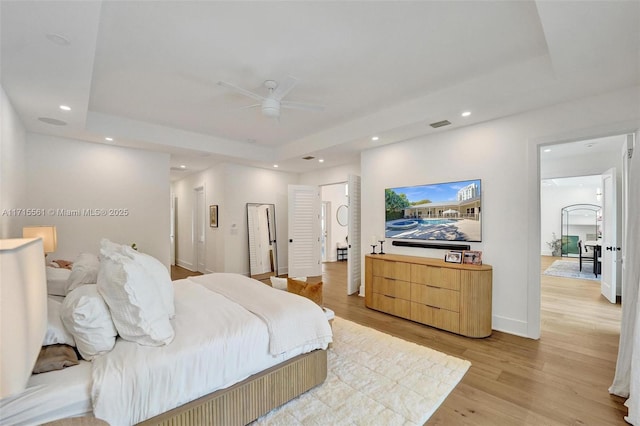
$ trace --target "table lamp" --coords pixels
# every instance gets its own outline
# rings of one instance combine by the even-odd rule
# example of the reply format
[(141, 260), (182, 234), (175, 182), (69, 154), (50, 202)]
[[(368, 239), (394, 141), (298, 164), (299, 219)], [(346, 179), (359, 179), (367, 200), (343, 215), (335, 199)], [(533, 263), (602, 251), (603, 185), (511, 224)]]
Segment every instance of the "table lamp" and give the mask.
[(23, 228), (23, 238), (42, 238), (45, 256), (49, 253), (54, 252), (57, 248), (57, 235), (55, 226), (28, 226)]
[(2, 239), (0, 243), (0, 398), (19, 393), (25, 389), (43, 342), (47, 326), (47, 299), (45, 265), (42, 259), (43, 246), (41, 239)]

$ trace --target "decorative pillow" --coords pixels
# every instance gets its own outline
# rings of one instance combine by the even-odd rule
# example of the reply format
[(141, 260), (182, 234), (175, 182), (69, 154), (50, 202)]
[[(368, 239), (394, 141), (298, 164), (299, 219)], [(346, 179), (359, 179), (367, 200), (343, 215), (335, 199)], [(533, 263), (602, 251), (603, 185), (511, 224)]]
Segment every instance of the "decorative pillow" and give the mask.
[(73, 264), (70, 276), (69, 277), (67, 285), (67, 294), (76, 288), (83, 285), (90, 284), (97, 284), (97, 276), (100, 265), (99, 259), (96, 255), (89, 253), (81, 253)]
[(297, 280), (296, 279), (288, 278), (287, 281), (287, 292), (294, 293), (307, 298), (311, 300), (320, 306), (322, 306), (323, 302), (322, 287), (322, 282), (312, 284)]
[(101, 252), (102, 259), (98, 277), (98, 290), (111, 310), (113, 321), (120, 336), (124, 339), (148, 346), (158, 346), (170, 343), (174, 337), (174, 331), (169, 319), (169, 312), (158, 289), (155, 275), (149, 272), (142, 263), (133, 259), (121, 249), (114, 249), (114, 244), (104, 238), (101, 242)]
[(87, 284), (79, 287), (69, 293), (63, 302), (61, 313), (62, 321), (67, 330), (73, 335), (77, 348), (83, 358), (90, 361), (96, 356), (110, 351), (115, 344), (117, 333), (108, 307), (99, 292), (96, 284)]
[(33, 369), (33, 374), (43, 373), (61, 369), (78, 364), (79, 362), (77, 355), (72, 346), (61, 344), (42, 347)]
[(60, 260), (55, 260), (50, 263), (50, 267), (51, 266), (58, 268), (64, 268), (70, 270), (72, 269), (73, 264), (74, 263), (66, 260), (62, 260), (58, 259)]
[(155, 283), (156, 289), (159, 293), (168, 312), (170, 318), (175, 317), (174, 290), (173, 284), (167, 267), (154, 257), (137, 251), (130, 246), (122, 245), (123, 253), (146, 269), (151, 278)]
[(67, 269), (49, 266), (46, 267), (47, 289), (47, 293), (50, 295), (61, 296), (65, 296), (67, 293), (66, 288), (67, 290), (68, 280), (71, 274), (71, 271)]
[(42, 346), (45, 346), (57, 344), (67, 344), (65, 345), (75, 346), (75, 341), (73, 335), (68, 332), (64, 326), (62, 321), (61, 314), (62, 302), (52, 299), (50, 296), (47, 301), (48, 317), (47, 329)]
[[(270, 277), (271, 285), (272, 287), (277, 289), (286, 291), (287, 289), (287, 278), (281, 278), (273, 276)], [(305, 282), (307, 281), (307, 277), (295, 277), (294, 279), (299, 281), (303, 281)]]

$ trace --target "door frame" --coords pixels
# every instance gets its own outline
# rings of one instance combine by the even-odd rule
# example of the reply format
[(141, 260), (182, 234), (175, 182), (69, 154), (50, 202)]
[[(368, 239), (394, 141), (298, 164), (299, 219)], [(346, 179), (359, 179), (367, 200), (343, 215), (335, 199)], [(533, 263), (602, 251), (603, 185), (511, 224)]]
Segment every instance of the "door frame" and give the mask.
[[(192, 216), (192, 233), (193, 255), (193, 260), (192, 264), (196, 272), (206, 273), (206, 198), (205, 187), (204, 183), (193, 188), (194, 198)], [(199, 230), (202, 234), (202, 250), (200, 250), (199, 243)], [(199, 205), (199, 197), (202, 196), (202, 209)], [(202, 255), (202, 262), (200, 262), (200, 255)]]

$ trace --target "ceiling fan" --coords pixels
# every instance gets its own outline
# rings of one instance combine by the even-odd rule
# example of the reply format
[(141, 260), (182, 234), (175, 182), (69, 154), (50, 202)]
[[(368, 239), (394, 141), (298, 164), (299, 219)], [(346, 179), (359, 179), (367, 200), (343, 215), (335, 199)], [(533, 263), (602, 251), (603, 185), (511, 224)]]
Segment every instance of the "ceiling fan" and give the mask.
[(279, 118), (281, 108), (285, 108), (314, 111), (322, 111), (324, 106), (315, 104), (282, 100), (296, 85), (298, 81), (295, 77), (288, 76), (281, 84), (273, 80), (266, 80), (263, 85), (268, 89), (268, 94), (264, 96), (239, 87), (230, 83), (220, 81), (216, 84), (230, 89), (261, 102), (261, 103), (250, 105), (244, 108), (261, 107), (262, 112), (265, 116)]

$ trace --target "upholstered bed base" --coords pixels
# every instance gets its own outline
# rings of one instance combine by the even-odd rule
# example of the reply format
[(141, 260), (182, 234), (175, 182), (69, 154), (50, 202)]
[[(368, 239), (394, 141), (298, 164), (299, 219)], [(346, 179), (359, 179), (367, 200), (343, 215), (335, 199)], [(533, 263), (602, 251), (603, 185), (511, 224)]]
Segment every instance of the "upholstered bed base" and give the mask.
[(245, 425), (323, 382), (327, 375), (327, 354), (325, 350), (317, 350), (301, 355), (250, 377), (228, 388), (217, 391), (138, 424), (140, 425), (185, 426), (216, 425)]

